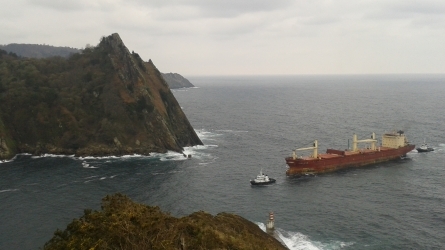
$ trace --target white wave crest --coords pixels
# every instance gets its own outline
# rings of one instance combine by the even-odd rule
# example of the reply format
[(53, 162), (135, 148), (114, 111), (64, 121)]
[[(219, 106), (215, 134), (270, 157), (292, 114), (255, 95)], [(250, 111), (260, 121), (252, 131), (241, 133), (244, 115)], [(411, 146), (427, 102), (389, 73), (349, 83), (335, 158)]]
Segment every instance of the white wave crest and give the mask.
[(7, 192), (12, 192), (20, 190), (18, 189), (6, 189), (4, 190), (0, 190), (0, 193)]
[(48, 154), (43, 154), (41, 155), (36, 156), (32, 156), (30, 157), (34, 159), (39, 158), (43, 158), (47, 157), (50, 158), (48, 157), (55, 158), (75, 158), (75, 155), (64, 155)]
[[(286, 245), (287, 248), (291, 250), (332, 250), (343, 249), (354, 244), (349, 242), (335, 241), (331, 241), (327, 243), (323, 243), (315, 241), (311, 241), (309, 237), (301, 233), (297, 232), (286, 231), (282, 229), (276, 228), (274, 232), (274, 237)], [(256, 224), (266, 233), (266, 228), (264, 223), (258, 222)]]
[(19, 154), (15, 155), (12, 159), (6, 160), (0, 160), (0, 164), (3, 163), (11, 162), (15, 160), (16, 159), (18, 155), (29, 155), (31, 154), (24, 153), (23, 154)]
[(134, 158), (138, 158), (149, 157), (151, 156), (147, 156), (138, 154), (131, 154), (131, 155), (113, 156), (90, 156), (78, 157), (75, 159), (84, 160), (94, 160), (111, 159), (121, 159)]
[[(214, 143), (208, 143), (208, 141), (213, 141), (218, 139), (216, 138), (223, 135), (223, 134), (210, 131), (205, 129), (195, 130), (200, 139), (204, 142), (204, 145), (199, 145), (188, 147), (184, 147), (183, 154), (177, 152), (171, 151), (166, 152), (168, 153), (157, 153), (153, 152), (148, 155), (133, 154), (129, 155), (115, 156), (85, 156), (77, 157), (74, 155), (66, 155), (44, 154), (36, 156), (30, 156), (34, 159), (47, 157), (60, 158), (65, 157), (70, 158), (82, 161), (82, 168), (99, 168), (92, 165), (84, 160), (123, 160), (133, 158), (139, 158), (158, 159), (161, 161), (179, 161), (186, 160), (192, 157), (199, 159), (206, 159), (213, 158), (210, 153), (204, 151), (218, 147), (218, 145)], [(16, 158), (15, 157), (8, 161), (0, 161), (0, 163), (12, 161)], [(223, 132), (231, 131), (233, 130), (220, 130)], [(237, 132), (248, 132), (246, 131), (234, 131)], [(29, 154), (22, 154), (25, 155), (31, 155)]]
[(86, 177), (83, 179), (91, 179), (97, 177), (97, 175), (92, 176)]
[(248, 133), (248, 131), (240, 130), (214, 130), (217, 131), (222, 132), (237, 133)]
[(213, 141), (217, 139), (216, 138), (221, 136), (224, 135), (220, 133), (216, 133), (205, 129), (200, 129), (202, 130), (195, 130), (196, 133), (201, 140), (204, 144), (208, 144), (205, 142), (209, 141)]
[(85, 162), (82, 162), (82, 167), (85, 168), (91, 168), (89, 169), (99, 168), (97, 167), (91, 166), (91, 165)]

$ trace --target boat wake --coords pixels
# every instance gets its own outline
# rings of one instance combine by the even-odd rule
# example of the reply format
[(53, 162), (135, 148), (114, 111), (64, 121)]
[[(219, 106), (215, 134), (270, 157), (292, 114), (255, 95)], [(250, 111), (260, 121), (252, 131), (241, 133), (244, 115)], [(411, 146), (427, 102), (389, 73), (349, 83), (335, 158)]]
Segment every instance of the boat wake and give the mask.
[[(310, 240), (310, 238), (302, 233), (296, 232), (287, 231), (279, 228), (276, 228), (274, 232), (274, 237), (285, 245), (288, 249), (293, 250), (328, 250), (347, 249), (355, 244), (351, 242), (334, 241), (330, 241), (326, 243), (319, 242)], [(257, 222), (257, 225), (266, 233), (266, 227), (264, 223)]]
[(437, 148), (434, 148), (436, 150), (437, 149), (437, 151), (445, 151), (445, 144), (444, 143), (440, 143), (440, 145), (439, 143)]

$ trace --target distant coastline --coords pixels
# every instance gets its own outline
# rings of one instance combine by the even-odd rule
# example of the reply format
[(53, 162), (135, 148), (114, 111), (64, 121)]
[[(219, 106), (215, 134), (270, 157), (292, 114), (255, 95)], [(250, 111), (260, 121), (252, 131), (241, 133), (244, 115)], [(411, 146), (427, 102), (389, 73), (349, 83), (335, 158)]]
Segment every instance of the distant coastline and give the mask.
[(162, 73), (162, 75), (165, 80), (171, 89), (186, 88), (196, 87), (188, 80), (181, 75), (177, 73)]

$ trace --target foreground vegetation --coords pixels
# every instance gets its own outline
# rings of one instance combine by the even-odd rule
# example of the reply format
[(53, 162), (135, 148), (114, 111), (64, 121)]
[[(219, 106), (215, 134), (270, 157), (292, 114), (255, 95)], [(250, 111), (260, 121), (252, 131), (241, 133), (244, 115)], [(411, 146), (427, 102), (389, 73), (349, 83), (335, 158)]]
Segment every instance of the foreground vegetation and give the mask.
[(73, 220), (64, 231), (57, 230), (52, 239), (45, 244), (44, 249), (48, 250), (57, 249), (184, 249), (286, 249), (280, 242), (260, 229), (257, 225), (239, 216), (226, 213), (221, 213), (215, 216), (201, 211), (182, 218), (176, 218), (162, 212), (159, 208), (136, 203), (124, 195), (120, 194), (110, 195), (102, 199), (101, 211), (86, 210), (81, 218)]

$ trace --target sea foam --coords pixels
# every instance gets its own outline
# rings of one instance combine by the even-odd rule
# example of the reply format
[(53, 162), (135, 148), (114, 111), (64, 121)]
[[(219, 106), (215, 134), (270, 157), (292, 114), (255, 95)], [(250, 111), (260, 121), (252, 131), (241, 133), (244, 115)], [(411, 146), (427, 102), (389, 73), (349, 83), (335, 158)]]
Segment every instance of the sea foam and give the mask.
[[(354, 244), (349, 242), (336, 241), (332, 241), (325, 243), (310, 240), (308, 236), (298, 232), (287, 231), (279, 228), (274, 229), (274, 237), (285, 245), (288, 249), (293, 250), (331, 250), (344, 249), (348, 247)], [(264, 223), (258, 222), (256, 224), (266, 233), (266, 227)]]

